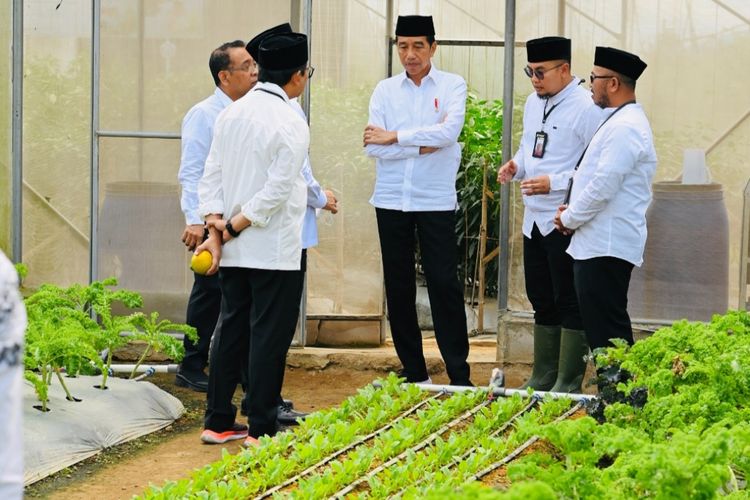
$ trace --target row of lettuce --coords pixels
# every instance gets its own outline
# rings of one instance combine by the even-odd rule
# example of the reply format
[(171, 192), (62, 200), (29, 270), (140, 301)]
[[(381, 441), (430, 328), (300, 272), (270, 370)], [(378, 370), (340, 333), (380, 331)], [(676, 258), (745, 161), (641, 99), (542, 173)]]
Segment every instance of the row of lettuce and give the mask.
[[(138, 340), (145, 344), (142, 354), (130, 374), (132, 378), (148, 355), (156, 351), (163, 352), (171, 359), (179, 361), (184, 355), (182, 343), (168, 333), (181, 332), (195, 340), (196, 330), (189, 326), (159, 319), (159, 313), (147, 314), (133, 310), (143, 306), (143, 298), (136, 292), (116, 289), (117, 279), (110, 278), (87, 285), (75, 284), (69, 287), (60, 287), (49, 284), (42, 285), (24, 299), (28, 318), (24, 356), (25, 378), (32, 383), (41, 404), (39, 409), (46, 412), (50, 385), (53, 376), (57, 378), (69, 401), (76, 400), (65, 383), (65, 378), (83, 374), (101, 373), (101, 381), (97, 388), (106, 389), (114, 351), (132, 340)], [(27, 270), (24, 265), (16, 265), (21, 278), (25, 277)], [(117, 307), (128, 313), (116, 314)]]
[[(262, 447), (233, 454), (225, 453), (221, 460), (194, 472), (190, 478), (149, 488), (142, 497), (150, 499), (187, 498), (247, 498), (269, 494), (305, 498), (344, 496), (355, 498), (632, 498), (748, 498), (746, 478), (750, 472), (750, 316), (745, 312), (730, 312), (706, 324), (681, 321), (630, 347), (622, 344), (597, 354), (596, 363), (603, 372), (612, 367), (630, 375), (615, 380), (603, 409), (599, 406), (596, 417), (584, 414), (559, 421), (555, 419), (571, 406), (568, 400), (546, 400), (532, 408), (527, 398), (514, 397), (483, 404), (488, 393), (480, 391), (433, 398), (391, 376), (378, 388), (368, 386), (336, 408), (315, 413), (296, 429), (262, 440)], [(477, 473), (512, 453), (533, 435), (540, 441), (482, 481), (477, 481)], [(473, 407), (472, 416), (445, 433), (446, 425)]]

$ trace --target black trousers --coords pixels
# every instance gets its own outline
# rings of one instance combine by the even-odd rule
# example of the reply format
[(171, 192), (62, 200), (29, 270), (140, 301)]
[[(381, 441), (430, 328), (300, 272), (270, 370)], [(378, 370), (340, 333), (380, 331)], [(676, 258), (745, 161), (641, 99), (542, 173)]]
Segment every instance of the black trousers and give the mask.
[(455, 233), (455, 215), (454, 211), (406, 212), (377, 208), (376, 212), (383, 264), (387, 306), (393, 341), (408, 381), (421, 381), (428, 378), (416, 308), (415, 248), (418, 235), (421, 259), (426, 278), (436, 339), (452, 385), (470, 385), (470, 369), (467, 361), (469, 346), (462, 290), (457, 274), (457, 243)]
[(574, 278), (585, 332), (591, 349), (611, 346), (610, 339), (622, 338), (632, 345), (634, 341), (631, 323), (627, 308), (627, 297), (633, 264), (624, 260), (612, 257), (600, 257), (574, 261)]
[(186, 337), (183, 342), (185, 349), (185, 355), (181, 364), (181, 372), (200, 372), (204, 370), (208, 362), (209, 345), (219, 316), (222, 297), (218, 274), (207, 276), (194, 274), (194, 282), (188, 302), (186, 317), (186, 324), (197, 328), (198, 340), (195, 344)]
[(534, 223), (530, 239), (524, 236), (524, 271), (527, 296), (532, 305), (536, 324), (550, 326), (560, 325), (565, 328), (582, 331), (583, 326), (574, 285), (573, 268), (573, 259), (566, 252), (572, 238), (554, 230), (544, 237)]
[(237, 409), (232, 403), (232, 397), (240, 376), (241, 367), (246, 357), (248, 365), (248, 419), (250, 436), (272, 435), (276, 432), (277, 406), (283, 382), (287, 352), (293, 337), (299, 313), (299, 298), (301, 293), (303, 272), (294, 271), (269, 270), (225, 267), (220, 269), (223, 298), (222, 311), (222, 327), (214, 352), (216, 356), (209, 372), (208, 399), (203, 427), (219, 432), (229, 429), (234, 423)]

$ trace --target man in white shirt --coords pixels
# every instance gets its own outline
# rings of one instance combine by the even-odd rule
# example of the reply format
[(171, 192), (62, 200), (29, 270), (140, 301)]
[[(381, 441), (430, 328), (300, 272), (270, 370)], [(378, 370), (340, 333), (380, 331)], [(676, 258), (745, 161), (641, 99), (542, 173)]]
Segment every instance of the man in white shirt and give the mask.
[(375, 207), (382, 255), (389, 321), (394, 345), (403, 367), (402, 375), (410, 382), (429, 381), (416, 311), (415, 231), (419, 238), (420, 255), (427, 282), (436, 339), (452, 385), (471, 385), (468, 358), (469, 347), (462, 288), (457, 276), (457, 243), (455, 233), (455, 211), (457, 204), (455, 182), (461, 154), (457, 140), (464, 122), (467, 85), (461, 76), (437, 70), (431, 60), (437, 48), (432, 16), (399, 16), (396, 29), (398, 55), (405, 72), (382, 81), (376, 87), (370, 100), (369, 121), (364, 133), (366, 155), (376, 158), (376, 184), (370, 203)]
[[(302, 262), (300, 272), (304, 275), (306, 268), (306, 261), (307, 249), (318, 245), (317, 216), (318, 210), (327, 210), (334, 214), (338, 212), (337, 200), (332, 190), (323, 190), (313, 174), (308, 155), (301, 171), (307, 186), (307, 203), (302, 230)], [(290, 23), (284, 23), (268, 29), (253, 37), (245, 47), (253, 58), (257, 60), (261, 42), (273, 34), (293, 33)], [(305, 418), (307, 414), (294, 409), (292, 402), (279, 396), (279, 408), (277, 418), (281, 425), (297, 425), (301, 419)], [(290, 99), (288, 104), (307, 122), (305, 114), (297, 99)], [(242, 402), (242, 413), (247, 414), (249, 403), (246, 392)], [(243, 372), (243, 386), (247, 386), (246, 366)]]
[(545, 37), (528, 41), (526, 45), (528, 65), (524, 69), (534, 88), (534, 92), (528, 96), (524, 110), (522, 139), (516, 155), (498, 170), (498, 181), (504, 183), (512, 179), (520, 181), (525, 208), (523, 226), (524, 271), (527, 296), (534, 310), (534, 362), (532, 375), (522, 388), (530, 387), (536, 390), (562, 392), (580, 392), (586, 365), (585, 356), (588, 351), (573, 281), (573, 259), (566, 253), (571, 237), (554, 230), (554, 215), (563, 201), (576, 164), (602, 118), (601, 109), (592, 102), (590, 92), (579, 85), (584, 81), (571, 74), (571, 40), (561, 37)]
[(641, 266), (647, 234), (646, 212), (652, 198), (651, 185), (657, 163), (651, 128), (643, 109), (635, 100), (636, 81), (647, 66), (637, 55), (610, 47), (596, 47), (594, 66), (590, 78), (594, 102), (605, 110), (606, 116), (585, 152), (573, 179), (569, 206), (560, 206), (554, 222), (561, 232), (574, 232), (567, 252), (574, 258), (574, 279), (585, 331), (591, 349), (610, 346), (610, 339), (619, 338), (633, 344), (632, 328), (627, 309), (627, 294), (633, 266)]
[[(286, 356), (297, 323), (302, 282), (301, 263), (301, 234), (306, 202), (306, 185), (301, 172), (309, 145), (308, 124), (289, 106), (289, 100), (302, 94), (309, 76), (307, 38), (304, 34), (275, 34), (262, 41), (259, 50), (259, 85), (223, 112), (217, 120), (210, 151), (199, 187), (200, 213), (206, 219), (210, 235), (195, 251), (209, 250), (214, 258), (208, 275), (220, 271), (221, 277), (223, 324), (209, 377), (208, 403), (201, 438), (204, 442), (217, 443), (245, 437), (245, 446), (257, 446), (260, 435), (274, 435), (277, 429), (277, 404), (283, 381)], [(242, 359), (249, 351), (248, 428), (234, 421), (237, 409), (231, 403), (233, 392), (232, 382), (238, 380)]]
[(0, 499), (19, 500), (23, 498), (23, 435), (22, 412), (23, 390), (23, 343), (26, 324), (26, 312), (18, 290), (18, 275), (14, 267), (0, 250), (0, 443)]
[[(257, 82), (257, 65), (246, 49), (243, 41), (237, 40), (223, 44), (210, 53), (209, 66), (216, 88), (213, 94), (191, 108), (183, 119), (181, 133), (181, 161), (178, 176), (182, 189), (181, 204), (186, 223), (181, 239), (189, 250), (193, 250), (204, 240), (204, 223), (198, 213), (198, 184), (203, 173), (211, 142), (215, 122), (220, 112), (232, 102), (245, 95)], [(184, 339), (185, 354), (175, 381), (177, 385), (203, 392), (207, 391), (208, 377), (204, 371), (207, 365), (210, 341), (220, 313), (221, 294), (218, 275), (206, 276), (194, 273), (194, 282), (188, 302), (186, 322), (197, 329), (198, 343)]]

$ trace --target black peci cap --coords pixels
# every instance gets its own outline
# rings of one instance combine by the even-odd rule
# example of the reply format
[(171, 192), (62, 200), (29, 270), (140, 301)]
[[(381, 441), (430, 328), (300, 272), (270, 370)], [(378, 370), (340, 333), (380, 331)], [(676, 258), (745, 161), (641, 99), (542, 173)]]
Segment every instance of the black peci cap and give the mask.
[(268, 29), (260, 33), (254, 37), (247, 43), (246, 48), (247, 52), (258, 62), (258, 53), (261, 42), (267, 37), (271, 35), (285, 33), (292, 33), (293, 31), (291, 24), (287, 22)]
[(412, 15), (408, 16), (398, 16), (396, 28), (396, 36), (435, 36), (435, 31), (432, 16), (425, 16)]
[(639, 78), (647, 66), (638, 56), (615, 48), (598, 46), (595, 50), (595, 54), (594, 65), (609, 69), (635, 80)]
[(307, 64), (308, 60), (308, 49), (307, 36), (299, 33), (284, 33), (267, 36), (260, 44), (258, 54), (259, 58), (258, 63), (262, 68), (269, 70), (289, 70), (298, 68)]
[(571, 57), (571, 40), (566, 38), (555, 36), (548, 36), (527, 41), (526, 45), (527, 53), (527, 61), (531, 63), (535, 63), (562, 59), (570, 61)]

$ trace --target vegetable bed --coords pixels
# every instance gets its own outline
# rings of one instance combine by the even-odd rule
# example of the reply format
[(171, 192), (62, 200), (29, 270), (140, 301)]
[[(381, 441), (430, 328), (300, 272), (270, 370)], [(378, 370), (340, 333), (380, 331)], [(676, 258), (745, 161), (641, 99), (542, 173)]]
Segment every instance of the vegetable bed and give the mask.
[(194, 498), (257, 498), (278, 497), (309, 498), (467, 498), (710, 498), (715, 497), (748, 498), (745, 478), (750, 469), (750, 317), (743, 311), (715, 317), (710, 324), (679, 322), (630, 348), (623, 345), (595, 354), (602, 376), (600, 398), (585, 408), (568, 400), (540, 400), (530, 395), (493, 400), (482, 390), (447, 395), (426, 393), (391, 376), (377, 387), (368, 386), (336, 408), (313, 414), (298, 428), (262, 440), (262, 446), (233, 455), (226, 453), (221, 460), (196, 471), (187, 479), (151, 488), (142, 495), (149, 499)]

